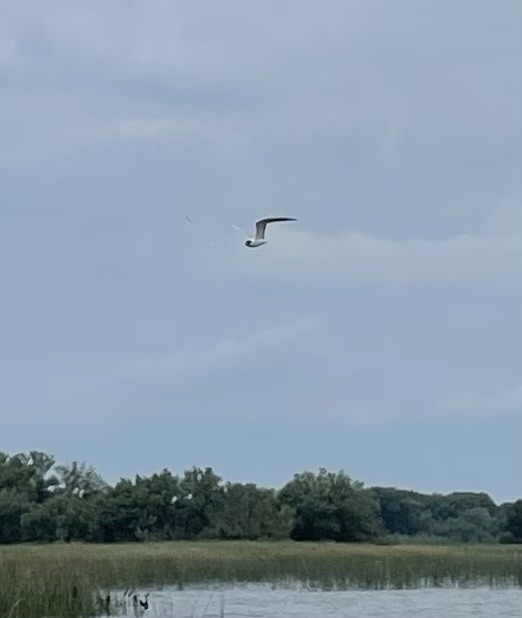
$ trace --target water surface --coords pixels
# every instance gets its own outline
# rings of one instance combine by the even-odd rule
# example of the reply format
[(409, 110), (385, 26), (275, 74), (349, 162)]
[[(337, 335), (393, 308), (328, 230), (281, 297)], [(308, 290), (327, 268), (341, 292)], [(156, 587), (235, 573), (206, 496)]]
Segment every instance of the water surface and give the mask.
[(477, 617), (492, 618), (517, 617), (521, 615), (522, 599), (522, 590), (515, 588), (427, 588), (404, 590), (365, 590), (329, 591), (276, 587), (266, 584), (249, 584), (232, 586), (190, 586), (182, 590), (171, 588), (151, 592), (149, 599), (150, 608), (145, 612), (135, 612), (129, 604), (126, 615), (138, 615), (147, 618), (173, 617), (180, 618), (350, 618), (384, 617), (389, 618), (458, 618)]

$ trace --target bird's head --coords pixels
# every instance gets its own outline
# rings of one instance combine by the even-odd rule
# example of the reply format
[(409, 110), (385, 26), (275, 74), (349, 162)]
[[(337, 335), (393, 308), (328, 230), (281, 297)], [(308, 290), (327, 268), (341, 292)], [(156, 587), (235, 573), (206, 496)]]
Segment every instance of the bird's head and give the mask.
[(249, 247), (252, 245), (252, 241), (249, 239), (250, 240), (246, 240), (245, 243), (246, 246)]

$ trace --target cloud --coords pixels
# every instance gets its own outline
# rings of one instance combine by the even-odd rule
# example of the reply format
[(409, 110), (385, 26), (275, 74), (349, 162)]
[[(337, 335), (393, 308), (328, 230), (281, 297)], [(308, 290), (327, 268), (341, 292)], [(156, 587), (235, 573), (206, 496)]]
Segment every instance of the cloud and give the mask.
[(299, 341), (306, 335), (310, 335), (317, 327), (320, 321), (315, 317), (303, 317), (289, 323), (259, 330), (239, 336), (233, 336), (220, 339), (209, 346), (198, 349), (189, 348), (181, 349), (150, 357), (144, 357), (132, 360), (126, 367), (129, 374), (140, 379), (164, 382), (176, 384), (186, 383), (203, 378), (216, 371), (227, 368), (236, 367), (240, 363), (258, 356), (262, 357), (270, 350), (279, 348), (299, 346)]
[(8, 35), (0, 31), (0, 68), (3, 66), (7, 66), (14, 61), (16, 53), (16, 45), (13, 39)]
[[(450, 153), (444, 143), (445, 158), (486, 132), (502, 132), (507, 142), (513, 143), (513, 120), (518, 117), (518, 101), (504, 96), (506, 90), (489, 81), (486, 94), (481, 89), (481, 47), (475, 50), (478, 56), (470, 66), (452, 62), (444, 72), (433, 71), (441, 59), (429, 45), (419, 46), (413, 36), (417, 54), (405, 54), (414, 31), (406, 25), (420, 16), (405, 3), (396, 8), (334, 2), (329, 11), (318, 11), (314, 2), (294, 2), (283, 8), (271, 2), (255, 7), (239, 2), (227, 2), (228, 9), (208, 2), (203, 13), (191, 6), (161, 2), (154, 12), (140, 3), (94, 3), (82, 8), (31, 2), (29, 12), (13, 6), (6, 9), (4, 31), (16, 47), (19, 60), (6, 75), (16, 98), (5, 115), (9, 118), (18, 114), (21, 94), (31, 107), (7, 149), (20, 163), (54, 154), (55, 141), (59, 152), (79, 152), (95, 138), (102, 149), (104, 140), (152, 139), (176, 141), (186, 134), (221, 147), (230, 142), (233, 149), (246, 143), (255, 150), (274, 141), (288, 143), (347, 139), (358, 154), (392, 162), (402, 150), (438, 147), (439, 136), (451, 127), (455, 135)], [(446, 52), (460, 45), (460, 37), (446, 38)], [(383, 28), (383, 24), (398, 18), (405, 29)], [(482, 122), (486, 103), (489, 117), (495, 117), (495, 124)], [(444, 91), (445, 110), (433, 105)], [(387, 62), (390, 47), (401, 59)], [(466, 93), (457, 100), (450, 95), (458, 88)], [(39, 127), (30, 121), (35, 116), (46, 119)], [(34, 142), (49, 144), (50, 154), (42, 147), (34, 148)], [(501, 73), (490, 78), (502, 82)], [(58, 95), (53, 102), (50, 91)]]
[[(466, 393), (462, 395), (445, 402), (440, 408), (441, 416), (445, 417), (449, 416), (478, 418), (507, 416), (515, 414), (522, 416), (522, 384), (518, 384), (504, 389), (492, 392)], [(520, 369), (522, 372), (522, 364)]]
[(522, 237), (522, 203), (520, 198), (513, 195), (506, 195), (499, 200), (499, 204), (488, 213), (479, 231), (481, 235), (488, 236), (518, 236)]
[[(105, 424), (122, 417), (121, 442), (135, 442), (128, 459), (158, 456), (160, 449), (142, 449), (143, 417), (162, 418), (161, 438), (181, 429), (188, 452), (202, 442), (184, 427), (218, 415), (232, 430), (207, 434), (227, 452), (239, 441), (249, 450), (262, 441), (256, 430), (240, 434), (246, 411), (273, 435), (267, 417), (291, 428), (281, 457), (302, 456), (303, 465), (336, 452), (343, 462), (351, 451), (343, 439), (332, 449), (332, 426), (372, 423), (386, 427), (386, 446), (377, 459), (360, 455), (364, 465), (396, 463), (397, 439), (407, 445), (426, 441), (426, 422), (462, 418), (476, 431), (473, 414), (493, 419), (487, 427), (496, 427), (520, 405), (514, 333), (520, 320), (515, 301), (521, 285), (520, 108), (518, 6), (479, 1), (455, 8), (451, 20), (438, 4), (332, 1), (326, 10), (311, 0), (246, 2), (237, 0), (178, 3), (158, 0), (154, 8), (136, 0), (94, 1), (81, 6), (30, 0), (1, 7), (0, 41), (2, 210), (0, 276), (5, 282), (0, 317), (9, 327), (2, 341), (0, 415), (19, 426), (10, 436), (27, 436), (27, 422), (39, 427), (61, 418), (55, 437), (65, 449), (78, 447), (78, 427), (92, 424), (107, 436)], [(250, 229), (255, 218), (267, 214), (297, 216), (298, 223), (271, 227), (268, 246), (249, 252), (231, 224)], [(99, 441), (84, 439), (80, 447), (99, 454)], [(260, 379), (271, 385), (266, 400), (257, 398)], [(258, 462), (260, 479), (267, 468), (264, 445)], [(182, 220), (188, 212), (195, 223), (189, 229)], [(497, 457), (495, 475), (506, 478)], [(461, 467), (457, 458), (447, 482)], [(346, 431), (358, 443), (362, 433)], [(292, 443), (297, 425), (304, 432)]]
[(309, 222), (299, 222), (304, 230), (272, 228), (269, 232), (269, 245), (250, 259), (240, 259), (239, 252), (243, 247), (230, 251), (226, 272), (236, 276), (240, 274), (269, 281), (283, 280), (295, 285), (309, 285), (312, 279), (334, 286), (364, 285), (461, 284), (468, 286), (479, 284), (501, 284), (518, 287), (522, 277), (522, 233), (514, 228), (500, 233), (480, 234), (463, 234), (441, 239), (428, 239), (416, 238), (405, 240), (397, 240), (348, 230), (337, 233), (319, 233), (305, 230)]
[[(351, 426), (366, 427), (382, 426), (404, 421), (425, 422), (437, 421), (443, 423), (517, 417), (522, 418), (522, 386), (518, 385), (497, 389), (490, 385), (481, 385), (478, 394), (475, 390), (451, 389), (448, 394), (448, 384), (440, 384), (438, 389), (433, 385), (422, 392), (416, 390), (414, 384), (398, 377), (400, 383), (399, 392), (390, 392), (384, 376), (379, 375), (374, 382), (367, 381), (363, 390), (351, 382), (351, 375), (347, 373), (344, 388), (338, 385), (329, 392), (325, 389), (308, 393), (305, 401), (300, 402), (298, 410), (286, 410), (286, 415), (298, 417), (309, 422), (316, 420), (319, 409), (324, 422), (347, 424)], [(266, 416), (270, 411), (258, 409), (259, 416)], [(285, 411), (272, 411), (275, 416), (285, 415)], [(445, 392), (442, 396), (437, 390)]]

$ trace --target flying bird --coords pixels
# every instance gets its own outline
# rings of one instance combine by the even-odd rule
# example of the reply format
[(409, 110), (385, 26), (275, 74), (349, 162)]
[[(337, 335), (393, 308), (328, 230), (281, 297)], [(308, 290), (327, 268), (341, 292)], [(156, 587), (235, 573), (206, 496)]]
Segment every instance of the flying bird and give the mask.
[(255, 234), (253, 239), (249, 239), (244, 242), (247, 247), (253, 248), (261, 246), (269, 242), (265, 238), (265, 233), (266, 227), (269, 223), (289, 221), (298, 221), (294, 218), (284, 217), (274, 217), (270, 218), (266, 218), (258, 220), (256, 224)]

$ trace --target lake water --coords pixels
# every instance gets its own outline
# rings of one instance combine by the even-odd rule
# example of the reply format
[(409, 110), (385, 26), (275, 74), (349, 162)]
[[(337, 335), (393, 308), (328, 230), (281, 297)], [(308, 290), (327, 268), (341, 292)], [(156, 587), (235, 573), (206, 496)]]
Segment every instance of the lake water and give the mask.
[(491, 618), (518, 617), (522, 615), (522, 590), (515, 588), (500, 589), (480, 588), (427, 588), (404, 590), (390, 590), (370, 591), (366, 590), (328, 591), (276, 587), (260, 584), (210, 587), (189, 586), (184, 589), (168, 588), (150, 592), (148, 611), (135, 611), (129, 603), (126, 612), (129, 616), (137, 615), (146, 618), (284, 618), (364, 618), (368, 617), (405, 618), (457, 618), (478, 617)]

